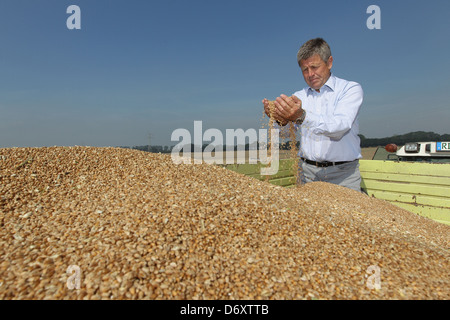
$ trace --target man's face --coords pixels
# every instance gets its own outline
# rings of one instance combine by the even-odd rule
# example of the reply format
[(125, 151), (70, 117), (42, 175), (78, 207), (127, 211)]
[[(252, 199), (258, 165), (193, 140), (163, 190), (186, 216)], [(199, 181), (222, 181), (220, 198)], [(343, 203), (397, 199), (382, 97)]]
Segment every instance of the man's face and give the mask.
[(333, 60), (331, 55), (327, 62), (323, 61), (317, 53), (309, 58), (300, 60), (300, 66), (306, 83), (312, 88), (317, 91), (324, 85), (331, 75), (331, 71)]

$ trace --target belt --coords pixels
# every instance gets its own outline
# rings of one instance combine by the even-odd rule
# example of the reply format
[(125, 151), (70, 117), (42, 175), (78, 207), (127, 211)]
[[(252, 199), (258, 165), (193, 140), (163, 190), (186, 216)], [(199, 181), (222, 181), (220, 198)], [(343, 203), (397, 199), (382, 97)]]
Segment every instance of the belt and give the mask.
[(300, 159), (308, 164), (313, 165), (317, 167), (326, 167), (339, 165), (352, 162), (356, 160), (351, 161), (333, 162), (326, 162), (328, 161), (322, 162), (313, 161), (303, 158)]

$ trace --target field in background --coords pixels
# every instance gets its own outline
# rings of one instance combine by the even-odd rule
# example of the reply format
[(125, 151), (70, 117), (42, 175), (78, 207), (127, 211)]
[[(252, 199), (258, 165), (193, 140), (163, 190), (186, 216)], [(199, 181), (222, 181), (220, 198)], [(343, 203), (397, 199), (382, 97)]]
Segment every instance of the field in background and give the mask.
[(368, 148), (362, 148), (361, 152), (364, 160), (372, 160), (373, 156), (375, 153), (377, 149), (377, 147), (370, 147)]

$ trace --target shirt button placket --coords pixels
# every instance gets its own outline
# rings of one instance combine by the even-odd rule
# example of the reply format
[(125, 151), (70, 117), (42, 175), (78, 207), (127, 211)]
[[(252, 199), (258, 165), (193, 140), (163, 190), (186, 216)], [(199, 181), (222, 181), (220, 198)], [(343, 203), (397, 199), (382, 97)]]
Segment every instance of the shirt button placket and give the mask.
[[(314, 91), (314, 104), (318, 114), (322, 114), (322, 106), (320, 96), (321, 94), (316, 91)], [(321, 161), (318, 159), (321, 159), (321, 146), (322, 146), (321, 142), (322, 139), (318, 136), (317, 142), (318, 142), (315, 147), (315, 157), (317, 161)]]

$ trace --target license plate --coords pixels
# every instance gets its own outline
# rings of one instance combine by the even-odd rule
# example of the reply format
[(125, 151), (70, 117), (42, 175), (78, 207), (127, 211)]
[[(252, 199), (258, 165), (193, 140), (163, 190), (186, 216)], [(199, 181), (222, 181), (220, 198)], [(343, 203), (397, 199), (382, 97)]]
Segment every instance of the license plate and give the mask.
[(450, 142), (437, 142), (436, 147), (436, 151), (450, 151)]

